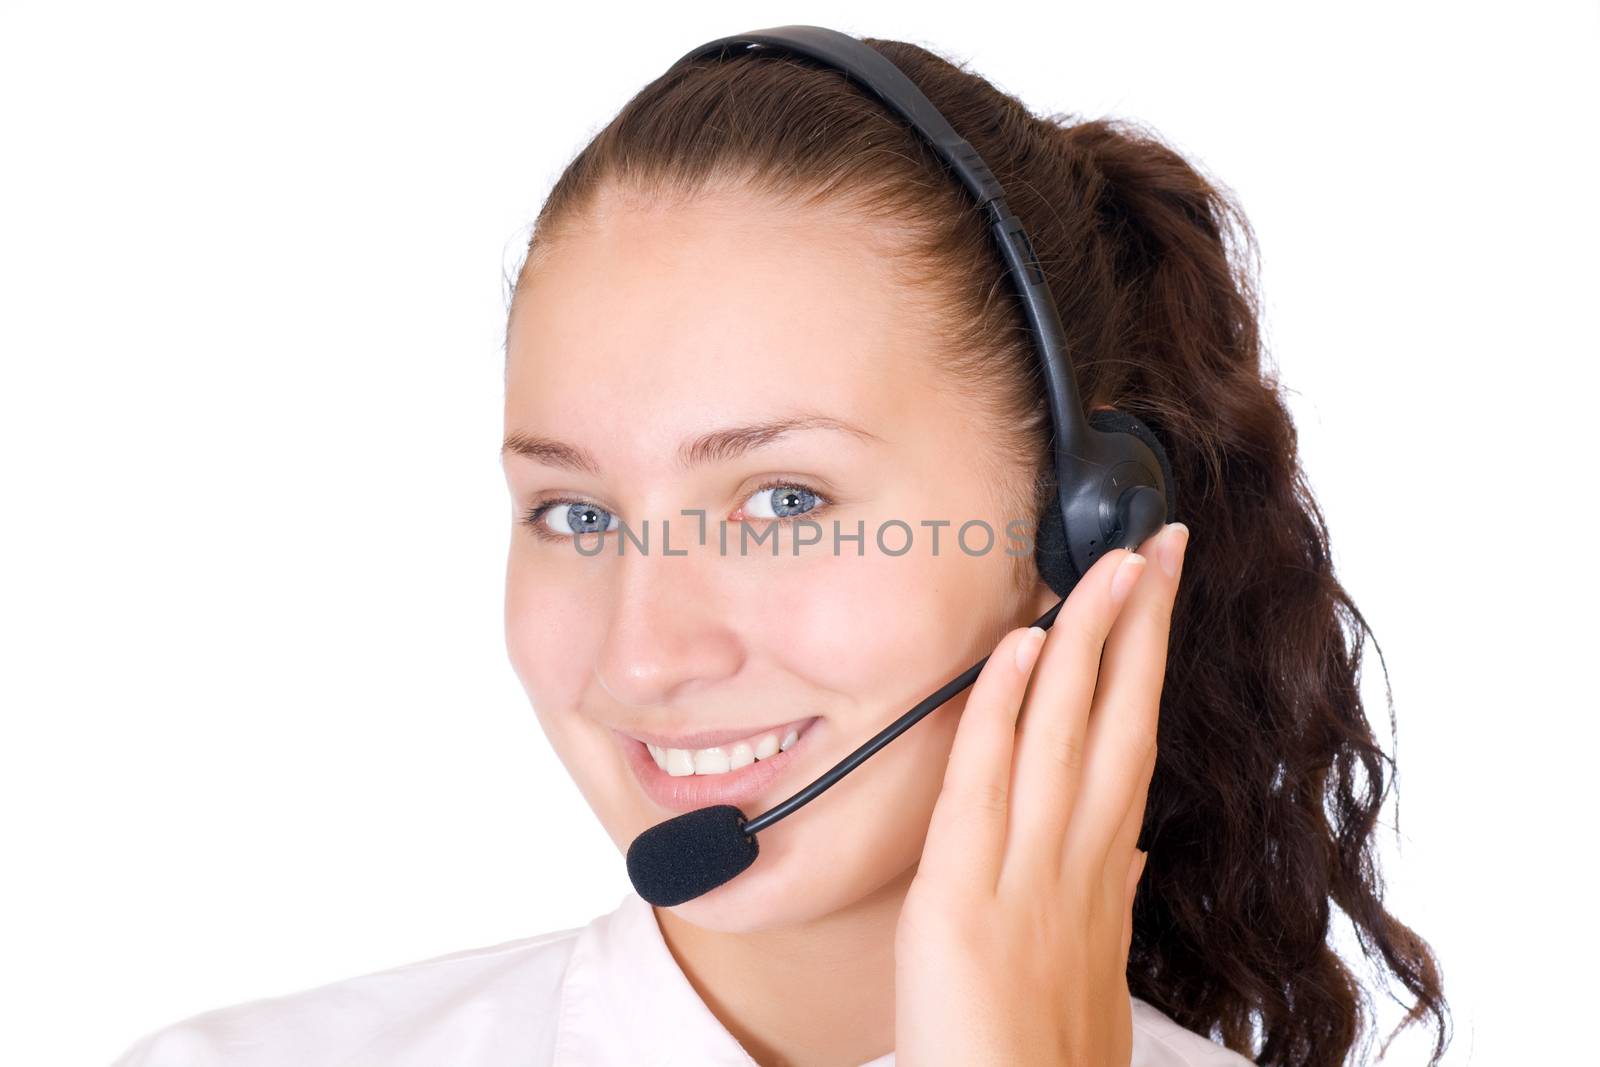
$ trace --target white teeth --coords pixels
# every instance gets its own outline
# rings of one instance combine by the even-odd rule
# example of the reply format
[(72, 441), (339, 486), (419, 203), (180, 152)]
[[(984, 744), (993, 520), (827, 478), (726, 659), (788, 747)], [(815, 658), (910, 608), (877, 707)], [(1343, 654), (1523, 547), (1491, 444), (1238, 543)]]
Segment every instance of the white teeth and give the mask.
[(726, 773), (770, 757), (789, 748), (798, 740), (798, 729), (791, 729), (780, 739), (776, 732), (763, 735), (752, 742), (748, 739), (728, 745), (696, 750), (661, 747), (647, 742), (646, 746), (656, 764), (669, 775), (682, 776)]
[(686, 776), (694, 773), (692, 757), (688, 750), (680, 749), (666, 749), (665, 754), (665, 761), (664, 768), (671, 776)]
[(728, 772), (730, 763), (728, 753), (718, 746), (708, 749), (694, 751), (692, 755), (694, 774), (718, 774)]

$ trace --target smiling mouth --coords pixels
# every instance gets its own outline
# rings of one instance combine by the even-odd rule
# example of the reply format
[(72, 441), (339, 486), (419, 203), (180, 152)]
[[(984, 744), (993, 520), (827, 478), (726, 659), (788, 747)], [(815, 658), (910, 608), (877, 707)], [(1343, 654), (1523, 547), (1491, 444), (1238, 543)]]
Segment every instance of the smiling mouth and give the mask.
[(820, 717), (812, 717), (721, 745), (700, 749), (664, 749), (614, 730), (629, 765), (646, 795), (661, 807), (682, 812), (714, 804), (754, 804), (764, 796), (794, 760), (810, 749), (806, 743)]
[(790, 748), (813, 720), (803, 720), (745, 736), (736, 740), (699, 748), (677, 747), (642, 742), (659, 768), (669, 775), (677, 777), (724, 774), (772, 757)]

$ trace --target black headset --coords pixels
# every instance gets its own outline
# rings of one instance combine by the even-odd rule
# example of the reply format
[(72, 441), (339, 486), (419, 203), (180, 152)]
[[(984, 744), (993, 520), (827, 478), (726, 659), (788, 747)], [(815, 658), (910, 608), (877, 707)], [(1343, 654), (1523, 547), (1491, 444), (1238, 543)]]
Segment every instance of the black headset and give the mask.
[(1112, 409), (1084, 413), (1056, 304), (1021, 221), (1009, 211), (1001, 186), (976, 150), (961, 137), (910, 78), (874, 47), (845, 33), (818, 26), (796, 25), (755, 31), (713, 40), (683, 55), (673, 67), (704, 58), (722, 58), (752, 47), (803, 56), (839, 70), (890, 108), (928, 142), (971, 193), (986, 216), (1018, 295), (1043, 370), (1054, 432), (1055, 503), (1039, 517), (1034, 552), (1041, 577), (1063, 599), (1100, 556), (1119, 547), (1134, 549), (1176, 515), (1175, 485), (1164, 448), (1146, 424), (1132, 414)]

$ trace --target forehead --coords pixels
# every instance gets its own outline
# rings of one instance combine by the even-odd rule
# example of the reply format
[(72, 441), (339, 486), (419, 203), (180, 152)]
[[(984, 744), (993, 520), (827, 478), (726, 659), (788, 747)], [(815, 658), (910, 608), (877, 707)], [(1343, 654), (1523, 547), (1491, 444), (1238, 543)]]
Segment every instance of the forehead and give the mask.
[(564, 235), (521, 281), (507, 336), (507, 422), (573, 430), (581, 418), (589, 433), (640, 432), (653, 422), (665, 433), (800, 406), (852, 419), (881, 420), (920, 401), (940, 402), (926, 380), (935, 332), (887, 266), (882, 239), (865, 231), (865, 223), (841, 210), (792, 208), (750, 193), (728, 191), (673, 204), (612, 198)]

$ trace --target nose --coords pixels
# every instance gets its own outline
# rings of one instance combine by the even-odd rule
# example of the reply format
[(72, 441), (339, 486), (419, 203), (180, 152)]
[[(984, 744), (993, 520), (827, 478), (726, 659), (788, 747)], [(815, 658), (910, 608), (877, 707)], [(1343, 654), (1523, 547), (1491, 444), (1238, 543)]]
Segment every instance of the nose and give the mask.
[(685, 555), (663, 555), (653, 541), (648, 552), (640, 554), (629, 544), (627, 552), (613, 563), (618, 569), (612, 620), (593, 669), (600, 686), (617, 704), (634, 707), (674, 704), (736, 674), (744, 662), (745, 651), (715, 579), (716, 554), (693, 548)]

